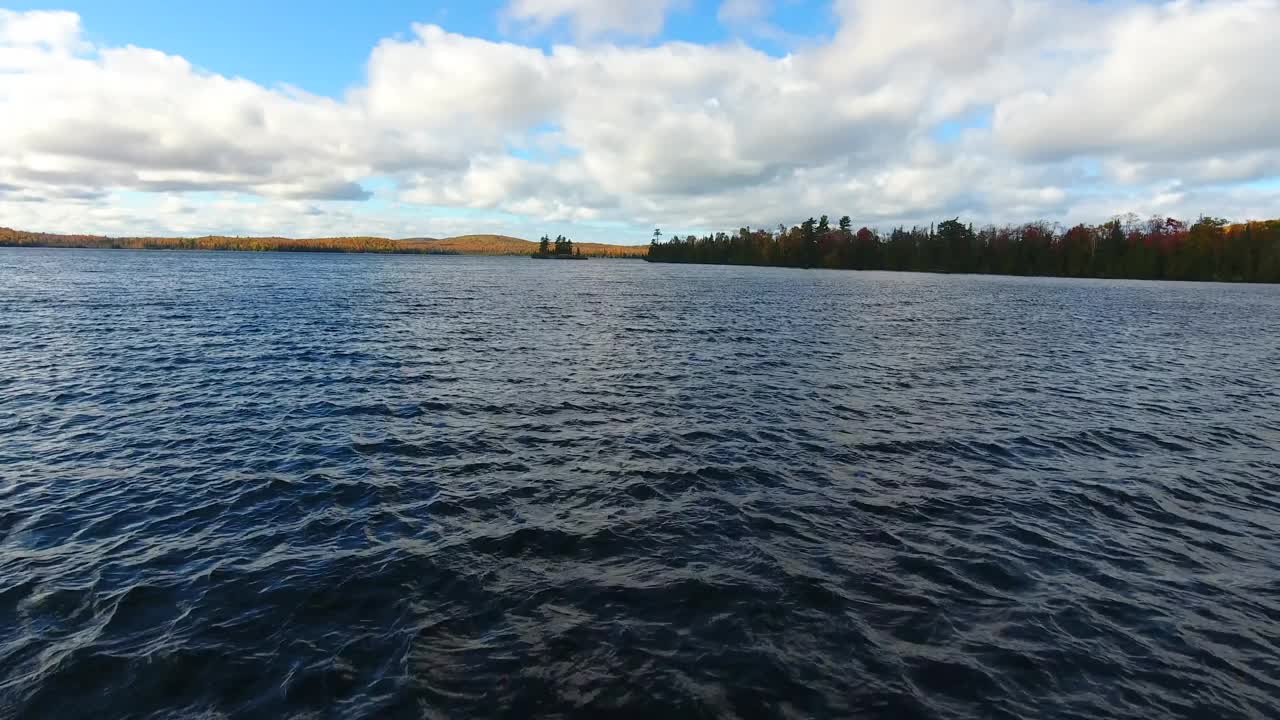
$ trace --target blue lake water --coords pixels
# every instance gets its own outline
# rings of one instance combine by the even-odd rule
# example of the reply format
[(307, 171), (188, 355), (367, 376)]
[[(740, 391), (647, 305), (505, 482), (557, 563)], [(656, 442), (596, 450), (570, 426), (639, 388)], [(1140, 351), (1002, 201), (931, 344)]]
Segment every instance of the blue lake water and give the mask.
[(1274, 718), (1280, 715), (1280, 287), (942, 276), (512, 259), (0, 249), (0, 718), (868, 717), (909, 718)]

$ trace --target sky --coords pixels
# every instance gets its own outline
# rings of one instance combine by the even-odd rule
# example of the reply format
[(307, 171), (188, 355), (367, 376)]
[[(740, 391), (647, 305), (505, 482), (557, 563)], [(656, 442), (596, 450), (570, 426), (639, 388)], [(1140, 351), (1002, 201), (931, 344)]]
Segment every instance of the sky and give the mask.
[(0, 226), (40, 231), (121, 235), (238, 235), (439, 237), (470, 233), (563, 234), (585, 241), (641, 243), (659, 226), (667, 235), (778, 226), (825, 214), (881, 229), (958, 217), (977, 224), (1031, 221), (1100, 222), (1121, 214), (1262, 219), (1280, 214), (1280, 0), (640, 0), (272, 1), (65, 0), (58, 2), (0, 1)]

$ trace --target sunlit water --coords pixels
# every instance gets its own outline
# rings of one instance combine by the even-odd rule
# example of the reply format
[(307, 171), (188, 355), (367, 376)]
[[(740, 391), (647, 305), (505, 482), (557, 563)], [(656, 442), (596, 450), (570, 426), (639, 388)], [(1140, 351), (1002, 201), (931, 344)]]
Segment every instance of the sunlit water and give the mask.
[(1276, 718), (1280, 709), (1280, 287), (957, 277), (515, 259), (1, 250), (0, 275), (0, 716), (27, 718), (204, 717), (508, 717)]

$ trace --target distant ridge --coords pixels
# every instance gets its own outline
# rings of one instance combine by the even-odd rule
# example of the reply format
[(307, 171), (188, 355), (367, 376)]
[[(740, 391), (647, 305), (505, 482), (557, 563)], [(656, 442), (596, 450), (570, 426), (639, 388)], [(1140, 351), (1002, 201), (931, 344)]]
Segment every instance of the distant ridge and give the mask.
[[(208, 236), (193, 238), (153, 237), (116, 237), (29, 232), (0, 227), (0, 246), (213, 251), (258, 251), (469, 255), (499, 256), (503, 255), (528, 256), (537, 249), (537, 244), (520, 238), (498, 235), (468, 235), (444, 239), (426, 238), (393, 239), (365, 236), (299, 239), (279, 237), (248, 237)], [(649, 246), (629, 246), (592, 243), (579, 243), (583, 255), (598, 257), (645, 257)]]
[[(498, 235), (466, 235), (452, 238), (423, 242), (431, 247), (439, 250), (470, 255), (515, 255), (528, 256), (538, 250), (538, 243), (514, 237)], [(627, 246), (592, 243), (575, 243), (574, 248), (580, 248), (583, 255), (595, 257), (646, 257), (649, 246)]]

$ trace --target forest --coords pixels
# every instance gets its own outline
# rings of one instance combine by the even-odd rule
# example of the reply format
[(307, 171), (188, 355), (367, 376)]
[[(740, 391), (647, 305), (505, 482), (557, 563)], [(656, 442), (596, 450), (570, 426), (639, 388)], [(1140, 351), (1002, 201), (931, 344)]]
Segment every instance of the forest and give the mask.
[(1103, 278), (1280, 283), (1280, 220), (1231, 224), (1219, 218), (1203, 217), (1191, 224), (1171, 218), (1139, 219), (1131, 214), (1099, 225), (1078, 225), (1068, 228), (1045, 222), (976, 228), (955, 218), (929, 227), (896, 228), (885, 234), (864, 227), (855, 231), (848, 215), (832, 226), (827, 215), (792, 227), (779, 226), (776, 232), (745, 227), (732, 234), (662, 238), (661, 230), (655, 230), (647, 259), (652, 262), (781, 266), (786, 267)]
[(256, 251), (351, 253), (400, 253), (433, 254), (437, 251), (427, 244), (370, 237), (353, 237), (302, 239), (274, 237), (242, 237), (210, 236), (194, 238), (150, 237), (112, 237), (88, 235), (66, 235), (18, 231), (0, 227), (0, 246), (12, 246), (150, 250)]
[[(343, 237), (300, 239), (277, 237), (244, 237), (210, 236), (194, 238), (160, 237), (116, 237), (29, 232), (0, 227), (0, 246), (151, 250), (230, 251), (423, 254), (442, 255), (527, 256), (540, 250), (538, 244), (517, 238), (499, 235), (470, 235), (440, 239), (429, 238), (393, 239), (374, 237)], [(592, 257), (625, 258), (641, 257), (649, 251), (647, 246), (628, 246), (593, 243), (573, 243), (562, 237), (562, 246), (573, 259)]]

